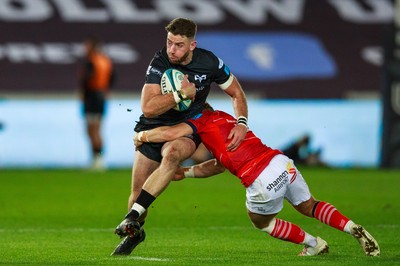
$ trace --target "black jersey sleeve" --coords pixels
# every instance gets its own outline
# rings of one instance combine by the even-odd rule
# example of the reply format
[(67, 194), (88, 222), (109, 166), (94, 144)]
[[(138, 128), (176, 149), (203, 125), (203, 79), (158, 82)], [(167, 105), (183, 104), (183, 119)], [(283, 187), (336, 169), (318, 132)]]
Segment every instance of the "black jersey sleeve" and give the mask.
[(214, 54), (210, 52), (209, 56), (213, 63), (212, 64), (214, 68), (213, 75), (213, 81), (218, 84), (222, 84), (226, 82), (229, 78), (231, 74), (231, 72), (229, 68), (224, 62), (223, 60), (218, 57)]
[(152, 84), (160, 84), (162, 75), (169, 67), (170, 69), (170, 65), (167, 58), (165, 56), (163, 50), (159, 50), (155, 55), (151, 61), (147, 69), (145, 79), (145, 83)]

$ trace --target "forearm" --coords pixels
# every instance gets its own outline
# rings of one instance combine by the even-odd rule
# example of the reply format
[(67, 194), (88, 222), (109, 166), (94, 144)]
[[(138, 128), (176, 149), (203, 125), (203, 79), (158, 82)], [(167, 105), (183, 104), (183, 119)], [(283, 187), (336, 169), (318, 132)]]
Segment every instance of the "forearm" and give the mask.
[(175, 107), (176, 103), (172, 93), (167, 94), (163, 95), (158, 95), (154, 96), (147, 100), (142, 100), (142, 110), (145, 117), (150, 118), (157, 116), (166, 112), (174, 107)]
[(171, 141), (180, 137), (191, 134), (193, 133), (193, 129), (185, 123), (181, 123), (174, 126), (164, 126), (160, 127), (150, 130), (140, 132), (135, 134), (134, 141), (136, 146), (140, 145), (144, 142), (164, 142)]
[(192, 166), (188, 168), (185, 168), (185, 175), (186, 177), (205, 178), (215, 175), (219, 174), (225, 171), (224, 165), (223, 167), (220, 163), (220, 162), (215, 159), (211, 159), (202, 163)]
[(236, 116), (238, 118), (241, 116), (248, 118), (248, 108), (246, 96), (242, 90), (241, 90), (235, 94), (234, 97), (231, 98), (232, 100), (233, 109)]
[(165, 133), (169, 127), (165, 126), (163, 126), (154, 129), (140, 132), (139, 133), (135, 135), (134, 139), (135, 141), (144, 142), (152, 142), (156, 143), (165, 142), (173, 140), (173, 138), (167, 134), (165, 134)]
[(241, 116), (248, 118), (248, 108), (246, 96), (240, 84), (236, 78), (235, 76), (234, 79), (232, 83), (225, 91), (231, 98), (234, 112), (237, 118)]
[(163, 113), (164, 113), (172, 108), (176, 105), (176, 101), (172, 93), (168, 93), (163, 95), (161, 94), (160, 85), (158, 84), (146, 84), (142, 87), (141, 102), (141, 108), (144, 116), (149, 118), (154, 117)]

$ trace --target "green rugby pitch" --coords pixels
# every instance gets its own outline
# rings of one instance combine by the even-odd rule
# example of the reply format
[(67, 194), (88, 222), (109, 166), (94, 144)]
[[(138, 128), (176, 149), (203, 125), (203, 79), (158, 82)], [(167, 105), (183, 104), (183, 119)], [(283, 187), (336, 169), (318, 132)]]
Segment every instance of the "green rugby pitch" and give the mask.
[(311, 234), (324, 238), (330, 246), (330, 254), (314, 257), (297, 257), (303, 246), (277, 240), (253, 228), (246, 214), (245, 205), (245, 191), (237, 178), (227, 173), (206, 179), (189, 179), (171, 183), (167, 190), (151, 206), (145, 227), (147, 235), (146, 240), (138, 246), (129, 257), (111, 257), (110, 253), (120, 241), (113, 233), (114, 227), (121, 221), (127, 210), (127, 199), (130, 189), (130, 169), (114, 170), (99, 173), (82, 170), (20, 170), (0, 169), (0, 264), (53, 265), (297, 265), (400, 265), (400, 193), (400, 171), (368, 169), (324, 169), (299, 167), (313, 194), (318, 199), (332, 203), (344, 214), (356, 222), (362, 224), (379, 242), (381, 249), (381, 257), (366, 257), (354, 238), (312, 219), (302, 216), (285, 202), (285, 207), (278, 217), (295, 223)]

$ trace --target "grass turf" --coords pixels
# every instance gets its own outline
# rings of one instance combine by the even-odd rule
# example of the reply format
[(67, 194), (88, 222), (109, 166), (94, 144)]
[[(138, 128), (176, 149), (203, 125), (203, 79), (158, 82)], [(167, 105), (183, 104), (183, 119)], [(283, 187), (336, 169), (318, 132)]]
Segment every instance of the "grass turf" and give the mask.
[(350, 236), (310, 218), (303, 217), (287, 204), (278, 217), (296, 223), (309, 233), (323, 237), (330, 245), (330, 253), (323, 256), (303, 258), (295, 256), (302, 250), (301, 246), (275, 239), (253, 228), (247, 216), (244, 203), (245, 190), (236, 178), (227, 173), (212, 178), (199, 180), (189, 179), (173, 183), (152, 205), (145, 227), (147, 239), (137, 247), (132, 255), (124, 257), (110, 257), (111, 253), (120, 240), (111, 232), (126, 213), (126, 203), (130, 188), (130, 170), (111, 170), (101, 173), (79, 170), (0, 170), (0, 264), (65, 265), (308, 265), (397, 265), (400, 261), (400, 244), (398, 240), (400, 233), (400, 197), (398, 191), (400, 184), (400, 171), (361, 169), (326, 169), (302, 168), (302, 172), (316, 198), (332, 203), (345, 215), (364, 226), (379, 242), (381, 249), (381, 257), (366, 257), (356, 241)]

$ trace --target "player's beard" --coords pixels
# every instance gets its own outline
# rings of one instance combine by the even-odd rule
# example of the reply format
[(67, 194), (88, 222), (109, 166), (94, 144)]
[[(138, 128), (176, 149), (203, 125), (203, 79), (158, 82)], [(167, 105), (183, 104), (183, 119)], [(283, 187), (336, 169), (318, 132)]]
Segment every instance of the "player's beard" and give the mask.
[(187, 51), (181, 58), (174, 60), (171, 59), (169, 55), (168, 56), (169, 61), (173, 64), (181, 64), (185, 62), (189, 56), (190, 55), (190, 51)]

